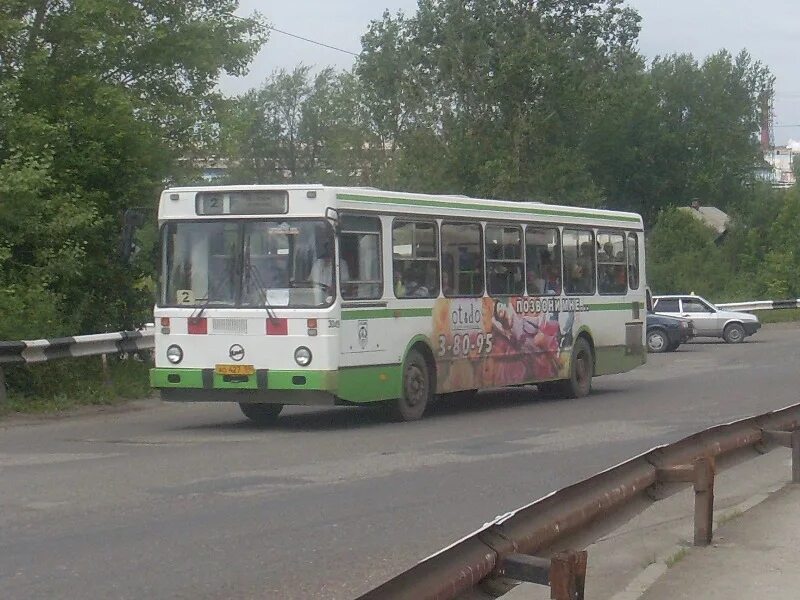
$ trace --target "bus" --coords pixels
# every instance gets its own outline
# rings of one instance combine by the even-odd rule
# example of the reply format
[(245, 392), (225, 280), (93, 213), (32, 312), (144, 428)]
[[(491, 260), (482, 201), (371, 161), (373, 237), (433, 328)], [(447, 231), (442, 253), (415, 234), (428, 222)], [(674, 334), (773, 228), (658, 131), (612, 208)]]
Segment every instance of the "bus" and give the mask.
[(151, 371), (151, 383), (166, 401), (237, 402), (245, 416), (259, 424), (275, 422), (284, 405), (386, 405), (397, 420), (418, 420), (437, 395), (534, 384), (546, 395), (579, 398), (590, 393), (593, 377), (627, 371), (645, 362), (646, 298), (643, 223), (638, 214), (546, 204), (315, 185), (252, 185), (167, 188), (160, 197), (161, 269), (155, 315), (155, 367)]

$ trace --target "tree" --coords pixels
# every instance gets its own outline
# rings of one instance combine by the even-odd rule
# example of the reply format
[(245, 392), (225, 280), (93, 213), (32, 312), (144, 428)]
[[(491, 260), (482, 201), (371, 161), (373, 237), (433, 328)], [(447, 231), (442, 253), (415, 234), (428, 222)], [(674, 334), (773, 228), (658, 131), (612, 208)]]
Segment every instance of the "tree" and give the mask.
[(229, 181), (262, 183), (319, 181), (330, 184), (359, 183), (363, 175), (367, 151), (358, 83), (350, 73), (336, 73), (330, 68), (323, 69), (312, 77), (310, 67), (300, 65), (291, 72), (280, 70), (270, 76), (261, 87), (227, 101), (221, 121), (221, 135), (226, 154), (234, 163), (229, 174)]
[(495, 0), (488, 2), (453, 0), (421, 0), (414, 18), (384, 14), (383, 20), (373, 23), (362, 41), (363, 49), (357, 66), (373, 131), (384, 149), (384, 164), (380, 165), (390, 185), (403, 187), (410, 176), (427, 191), (443, 191), (526, 199), (539, 197), (584, 204), (597, 204), (600, 194), (589, 173), (579, 147), (584, 130), (591, 120), (598, 91), (620, 52), (630, 52), (638, 31), (638, 17), (618, 1), (559, 0), (522, 3), (515, 0)]
[[(240, 73), (266, 38), (265, 24), (257, 15), (243, 20), (231, 14), (238, 4), (231, 0), (197, 0), (130, 3), (107, 0), (14, 0), (0, 6), (0, 106), (0, 249), (0, 296), (14, 300), (4, 322), (24, 321), (37, 336), (81, 333), (129, 327), (146, 319), (152, 300), (141, 278), (152, 278), (153, 264), (139, 263), (132, 268), (121, 261), (119, 252), (122, 215), (127, 208), (141, 207), (153, 217), (158, 190), (169, 176), (175, 159), (191, 152), (198, 139), (198, 116), (212, 104), (214, 86), (221, 71)], [(30, 319), (42, 312), (30, 290), (39, 290), (39, 302), (50, 304), (38, 323)], [(0, 339), (18, 334), (0, 329)]]
[(610, 94), (597, 113), (598, 117), (589, 133), (587, 147), (593, 175), (607, 193), (609, 206), (641, 212), (649, 225), (663, 208), (688, 205), (693, 198), (700, 198), (703, 204), (730, 210), (752, 198), (756, 167), (761, 161), (760, 151), (754, 132), (758, 131), (763, 98), (772, 95), (772, 77), (767, 69), (744, 52), (734, 57), (724, 50), (709, 57), (701, 64), (690, 55), (676, 55), (656, 58), (648, 70), (629, 62), (615, 84), (607, 88)]

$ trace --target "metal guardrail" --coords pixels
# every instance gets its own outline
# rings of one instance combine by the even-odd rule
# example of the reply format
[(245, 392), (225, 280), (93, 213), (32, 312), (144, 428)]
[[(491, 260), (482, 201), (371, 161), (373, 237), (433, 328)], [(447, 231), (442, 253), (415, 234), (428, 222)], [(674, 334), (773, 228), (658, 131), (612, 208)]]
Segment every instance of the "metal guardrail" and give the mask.
[(154, 347), (153, 327), (148, 327), (140, 331), (128, 331), (48, 339), (15, 341), (7, 342), (0, 341), (0, 365), (27, 364), (43, 362), (57, 359), (119, 353), (150, 349)]
[(789, 309), (800, 308), (800, 299), (790, 299), (786, 300), (777, 300), (757, 301), (730, 303), (715, 304), (720, 309), (739, 311), (754, 311), (780, 309)]
[(579, 537), (583, 546), (601, 537), (591, 535), (591, 530), (606, 527), (610, 521), (628, 520), (651, 504), (675, 491), (675, 482), (692, 483), (695, 489), (695, 545), (705, 545), (711, 542), (713, 505), (714, 475), (718, 460), (730, 457), (738, 451), (750, 449), (763, 453), (778, 444), (792, 447), (794, 481), (800, 482), (800, 403), (783, 409), (708, 429), (671, 444), (660, 446), (598, 474), (504, 515), (362, 596), (358, 600), (450, 600), (475, 591), (476, 586), (488, 591), (510, 575), (539, 584), (545, 578), (551, 587), (551, 599), (570, 600), (582, 599), (586, 559), (579, 552), (551, 554), (553, 549), (569, 547), (570, 540)]
[(6, 365), (33, 364), (58, 359), (103, 355), (105, 365), (105, 354), (130, 353), (154, 348), (154, 326), (147, 326), (139, 331), (127, 331), (48, 339), (13, 341), (0, 341), (0, 404), (5, 403), (6, 391), (5, 378), (2, 367)]

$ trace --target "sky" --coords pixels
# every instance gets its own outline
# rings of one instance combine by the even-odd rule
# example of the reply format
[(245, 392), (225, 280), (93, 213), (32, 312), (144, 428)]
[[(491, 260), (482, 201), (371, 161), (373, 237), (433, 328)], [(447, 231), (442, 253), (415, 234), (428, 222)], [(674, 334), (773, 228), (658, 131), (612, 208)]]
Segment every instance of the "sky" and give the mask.
[[(639, 47), (642, 54), (651, 59), (658, 55), (687, 52), (700, 59), (724, 48), (735, 54), (744, 48), (756, 59), (767, 65), (776, 77), (775, 118), (775, 143), (781, 145), (800, 138), (800, 28), (800, 3), (796, 0), (628, 0), (626, 4), (636, 9), (642, 17)], [(371, 20), (380, 18), (384, 10), (411, 14), (416, 11), (417, 0), (293, 0), (289, 2), (240, 0), (239, 15), (260, 11), (274, 28), (338, 48), (347, 52), (327, 48), (275, 31), (252, 64), (248, 75), (241, 78), (223, 77), (220, 87), (224, 93), (234, 94), (258, 86), (276, 69), (291, 69), (300, 63), (317, 67), (330, 66), (349, 69), (360, 49), (360, 38)]]

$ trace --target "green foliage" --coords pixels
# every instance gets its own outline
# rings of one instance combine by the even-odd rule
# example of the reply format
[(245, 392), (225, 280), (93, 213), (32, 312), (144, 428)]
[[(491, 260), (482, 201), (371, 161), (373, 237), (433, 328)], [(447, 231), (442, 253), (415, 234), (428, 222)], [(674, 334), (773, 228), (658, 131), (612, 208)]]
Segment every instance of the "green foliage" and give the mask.
[(103, 372), (101, 360), (98, 356), (6, 368), (6, 377), (11, 390), (8, 404), (0, 408), (7, 412), (30, 413), (61, 411), (84, 405), (111, 405), (126, 399), (144, 398), (150, 395), (148, 370), (151, 364), (130, 358), (123, 360), (109, 356), (107, 372)]
[(701, 295), (714, 297), (714, 293), (725, 285), (727, 272), (721, 260), (721, 252), (715, 243), (716, 233), (688, 213), (674, 209), (669, 209), (660, 214), (653, 229), (648, 236), (648, 280), (652, 290), (657, 294), (694, 292)]
[[(175, 159), (206, 143), (204, 126), (198, 126), (215, 96), (213, 88), (221, 71), (239, 75), (266, 38), (265, 23), (257, 16), (244, 20), (232, 14), (238, 4), (232, 0), (170, 0), (136, 3), (101, 0), (44, 1), (18, 0), (0, 6), (0, 312), (0, 339), (36, 338), (131, 328), (146, 320), (152, 300), (155, 239), (153, 234), (156, 199), (160, 188), (174, 172)], [(149, 219), (149, 234), (143, 232), (137, 240), (139, 251), (131, 266), (119, 259), (122, 214), (129, 208), (139, 208)]]
[(447, 0), (440, 2), (422, 1), (414, 18), (385, 14), (382, 20), (374, 22), (362, 40), (363, 48), (357, 67), (371, 128), (379, 143), (373, 170), (379, 186), (523, 199), (556, 198), (565, 202), (598, 205), (603, 194), (590, 174), (580, 148), (584, 133), (593, 119), (600, 92), (613, 71), (617, 56), (632, 52), (638, 29), (638, 16), (615, 0), (580, 2), (539, 2), (522, 5), (516, 1), (466, 2)]
[(800, 192), (797, 188), (778, 191), (761, 188), (751, 200), (734, 209), (731, 226), (724, 237), (717, 238), (716, 233), (685, 212), (674, 210), (662, 211), (648, 237), (648, 280), (655, 293), (683, 293), (694, 291), (718, 302), (760, 299), (783, 299), (800, 297), (800, 234), (796, 228), (800, 218)]
[(272, 74), (260, 88), (219, 104), (221, 148), (232, 164), (227, 179), (237, 183), (320, 182), (331, 184), (358, 183), (364, 164), (365, 136), (356, 99), (357, 81), (348, 73), (337, 74), (331, 69), (324, 69), (312, 77), (309, 67), (300, 65), (291, 72), (281, 70)]

